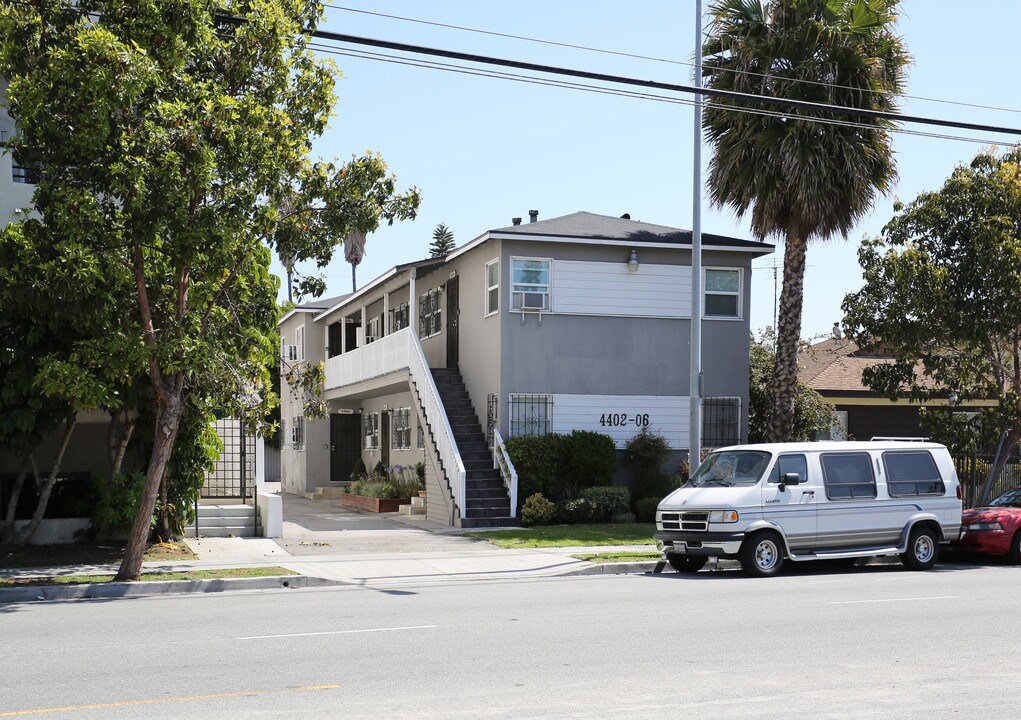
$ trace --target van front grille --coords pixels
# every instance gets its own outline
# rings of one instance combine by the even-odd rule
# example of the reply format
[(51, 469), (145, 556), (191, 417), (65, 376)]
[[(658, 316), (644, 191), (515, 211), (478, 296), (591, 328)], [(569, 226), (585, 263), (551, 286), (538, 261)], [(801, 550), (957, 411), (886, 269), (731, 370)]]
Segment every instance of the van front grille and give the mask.
[(664, 530), (682, 530), (689, 531), (704, 532), (708, 530), (708, 512), (686, 512), (682, 513), (661, 513), (661, 522)]

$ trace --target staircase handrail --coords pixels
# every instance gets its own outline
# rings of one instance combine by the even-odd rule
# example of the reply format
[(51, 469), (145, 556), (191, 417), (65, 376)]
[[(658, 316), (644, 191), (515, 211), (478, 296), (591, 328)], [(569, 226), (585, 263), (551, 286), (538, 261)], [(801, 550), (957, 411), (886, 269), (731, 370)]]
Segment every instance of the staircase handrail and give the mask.
[(508, 490), (510, 501), (510, 517), (517, 517), (518, 495), (518, 476), (505, 445), (499, 430), (493, 427), (493, 449), (494, 469), (499, 469), (503, 481)]
[[(466, 471), (436, 385), (418, 338), (412, 332), (409, 344), (409, 376), (418, 389), (421, 405), (430, 425), (438, 454), (452, 492), (454, 501), (461, 519), (465, 518)], [(450, 477), (452, 470), (454, 477)]]

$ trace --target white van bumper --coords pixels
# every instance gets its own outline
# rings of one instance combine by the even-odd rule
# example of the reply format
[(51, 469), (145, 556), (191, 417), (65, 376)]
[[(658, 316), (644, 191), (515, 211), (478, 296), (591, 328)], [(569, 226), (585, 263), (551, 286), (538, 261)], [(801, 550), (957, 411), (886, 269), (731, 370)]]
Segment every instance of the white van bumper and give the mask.
[(744, 538), (745, 533), (716, 533), (712, 532), (698, 533), (678, 531), (658, 531), (653, 534), (658, 549), (665, 553), (675, 553), (696, 556), (732, 556), (738, 553)]

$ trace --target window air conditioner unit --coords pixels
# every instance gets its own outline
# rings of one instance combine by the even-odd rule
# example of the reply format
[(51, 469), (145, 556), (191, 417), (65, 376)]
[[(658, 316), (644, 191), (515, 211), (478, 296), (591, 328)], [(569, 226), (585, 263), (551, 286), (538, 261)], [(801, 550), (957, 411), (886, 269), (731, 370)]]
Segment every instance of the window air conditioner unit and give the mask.
[(533, 311), (533, 312), (546, 310), (546, 299), (547, 295), (543, 293), (532, 293), (526, 292), (522, 294), (521, 310), (526, 311)]

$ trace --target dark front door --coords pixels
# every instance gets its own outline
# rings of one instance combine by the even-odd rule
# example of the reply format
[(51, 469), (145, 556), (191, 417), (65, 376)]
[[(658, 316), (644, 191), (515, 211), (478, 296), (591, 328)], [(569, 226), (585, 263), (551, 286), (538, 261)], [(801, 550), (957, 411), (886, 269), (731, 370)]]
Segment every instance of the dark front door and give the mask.
[(357, 331), (360, 326), (360, 323), (345, 323), (345, 335), (346, 351), (350, 351), (357, 348)]
[(380, 460), (385, 468), (390, 466), (390, 441), (391, 415), (391, 411), (382, 411), (380, 417)]
[(447, 368), (457, 368), (459, 363), (458, 348), (459, 301), (458, 296), (458, 277), (453, 277), (448, 280), (446, 285), (447, 301), (446, 313), (447, 321), (447, 352)]
[(328, 325), (328, 357), (333, 357), (341, 354), (342, 350), (342, 337), (344, 326), (343, 322), (336, 322)]
[(361, 416), (356, 414), (330, 414), (330, 441), (331, 445), (330, 460), (330, 482), (336, 482), (349, 480), (355, 464), (360, 457), (361, 427)]

